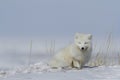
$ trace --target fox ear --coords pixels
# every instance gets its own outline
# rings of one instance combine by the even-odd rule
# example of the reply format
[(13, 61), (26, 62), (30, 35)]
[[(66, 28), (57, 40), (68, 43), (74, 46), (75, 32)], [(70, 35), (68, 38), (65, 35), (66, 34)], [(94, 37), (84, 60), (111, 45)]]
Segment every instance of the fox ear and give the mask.
[(77, 32), (75, 35), (75, 39), (78, 39), (78, 37), (80, 33)]
[(88, 39), (91, 40), (92, 39), (92, 35), (90, 34), (88, 34)]

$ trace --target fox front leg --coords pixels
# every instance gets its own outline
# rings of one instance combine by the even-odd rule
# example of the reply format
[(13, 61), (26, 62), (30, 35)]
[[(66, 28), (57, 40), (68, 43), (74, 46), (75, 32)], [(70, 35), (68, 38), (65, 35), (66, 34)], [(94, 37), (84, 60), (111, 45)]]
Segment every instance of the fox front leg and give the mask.
[(76, 61), (72, 61), (72, 67), (79, 69), (83, 68), (82, 67), (82, 64), (78, 61), (74, 60)]

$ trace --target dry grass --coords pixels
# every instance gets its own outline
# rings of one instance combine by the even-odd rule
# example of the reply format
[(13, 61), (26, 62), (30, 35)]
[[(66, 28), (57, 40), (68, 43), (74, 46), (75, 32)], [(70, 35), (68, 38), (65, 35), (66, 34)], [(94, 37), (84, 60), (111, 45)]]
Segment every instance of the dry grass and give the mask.
[(28, 60), (28, 67), (31, 63), (32, 58), (31, 60), (32, 57), (32, 49), (33, 41), (31, 39), (30, 44), (30, 51), (28, 57), (29, 57)]
[[(91, 59), (89, 63), (88, 62), (88, 66), (92, 66), (90, 67), (97, 66), (107, 66), (120, 65), (120, 54), (118, 53), (116, 53), (116, 51), (114, 47), (113, 46), (113, 41), (112, 43), (113, 40), (112, 33), (109, 33), (109, 34), (105, 42), (104, 44), (103, 42), (104, 45), (100, 47), (99, 51), (95, 53), (97, 53), (98, 54), (94, 54)], [(96, 44), (95, 47), (92, 49), (95, 51), (97, 46)]]
[(53, 55), (55, 52), (55, 40), (51, 40), (50, 42), (46, 40), (45, 42), (46, 50), (45, 52), (51, 55)]

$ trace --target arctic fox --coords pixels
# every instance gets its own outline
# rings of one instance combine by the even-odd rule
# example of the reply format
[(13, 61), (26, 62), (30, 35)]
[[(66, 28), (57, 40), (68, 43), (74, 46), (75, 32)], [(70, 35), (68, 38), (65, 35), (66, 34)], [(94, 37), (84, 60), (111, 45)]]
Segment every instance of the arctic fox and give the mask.
[(55, 55), (51, 61), (49, 65), (53, 68), (64, 68), (68, 67), (71, 68), (76, 68), (81, 69), (89, 60), (91, 56), (92, 48), (92, 35), (90, 34), (86, 34), (76, 33), (74, 39), (74, 43), (64, 48)]

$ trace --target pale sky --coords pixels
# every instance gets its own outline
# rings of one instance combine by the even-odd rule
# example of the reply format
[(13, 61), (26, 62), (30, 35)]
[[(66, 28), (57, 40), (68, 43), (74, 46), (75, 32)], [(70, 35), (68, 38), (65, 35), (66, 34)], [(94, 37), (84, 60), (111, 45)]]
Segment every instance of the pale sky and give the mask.
[(34, 37), (32, 36), (39, 37), (46, 37), (55, 36), (53, 37), (60, 36), (70, 36), (74, 34), (76, 32), (86, 33), (90, 33), (96, 36), (102, 36), (106, 34), (107, 33), (112, 31), (115, 36), (119, 36), (120, 32), (120, 0), (0, 0), (0, 36), (3, 37)]

